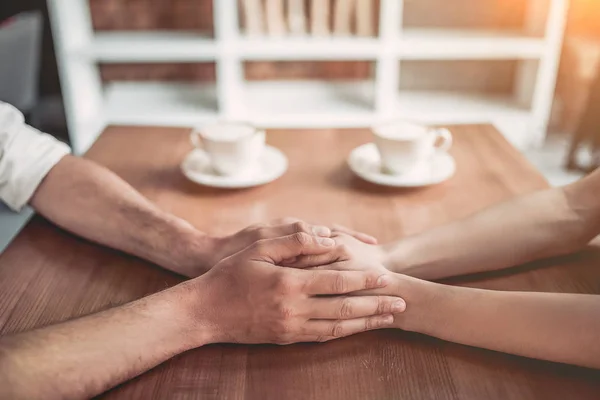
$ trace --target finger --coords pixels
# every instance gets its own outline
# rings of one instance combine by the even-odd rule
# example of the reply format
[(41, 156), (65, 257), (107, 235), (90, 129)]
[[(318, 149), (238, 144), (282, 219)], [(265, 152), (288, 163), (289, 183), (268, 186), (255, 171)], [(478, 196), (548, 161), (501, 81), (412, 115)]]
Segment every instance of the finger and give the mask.
[(304, 270), (300, 276), (304, 278), (304, 293), (311, 295), (325, 295), (344, 294), (361, 290), (380, 288), (384, 288), (391, 280), (390, 275), (376, 271), (342, 271), (320, 270), (314, 270), (308, 271)]
[(336, 241), (337, 245), (332, 251), (324, 254), (309, 255), (293, 258), (295, 259), (286, 260), (283, 265), (290, 267), (302, 269), (319, 267), (317, 268), (321, 269), (350, 270), (347, 268), (327, 268), (333, 264), (349, 260), (351, 256), (346, 245), (340, 243)]
[(317, 225), (311, 225), (302, 221), (294, 221), (296, 222), (269, 226), (261, 229), (261, 234), (262, 238), (274, 238), (302, 232), (321, 237), (331, 237), (331, 231), (328, 227)]
[(334, 239), (314, 236), (301, 232), (286, 236), (270, 239), (264, 239), (256, 242), (250, 247), (255, 260), (264, 261), (279, 265), (282, 261), (305, 255), (322, 254), (333, 250), (336, 246)]
[(378, 240), (374, 237), (365, 233), (359, 232), (338, 224), (334, 224), (332, 228), (334, 232), (335, 231), (347, 234), (365, 243), (370, 244), (377, 244)]
[(316, 341), (322, 341), (321, 338), (326, 337), (340, 338), (358, 333), (376, 329), (392, 327), (394, 322), (394, 317), (388, 314), (347, 320), (327, 321), (329, 320), (309, 320), (305, 325), (304, 337), (314, 335)]
[[(297, 257), (287, 260), (283, 264), (284, 266), (302, 269), (317, 267), (327, 269), (328, 266), (343, 260), (345, 259), (340, 252), (341, 246), (336, 246), (332, 251), (322, 254), (312, 255), (308, 255)], [(338, 269), (336, 268), (329, 268), (332, 269)]]
[(339, 296), (337, 297), (317, 298), (315, 297), (307, 299), (306, 308), (303, 315), (309, 319), (318, 319), (345, 320), (384, 314), (393, 314), (403, 312), (406, 308), (406, 304), (404, 300), (398, 297), (388, 296)]
[(416, 290), (415, 285), (420, 285), (420, 280), (399, 274), (388, 274), (389, 281), (387, 285), (382, 288), (363, 290), (347, 294), (351, 296), (371, 296), (375, 295), (388, 296), (398, 296), (399, 293), (404, 293)]

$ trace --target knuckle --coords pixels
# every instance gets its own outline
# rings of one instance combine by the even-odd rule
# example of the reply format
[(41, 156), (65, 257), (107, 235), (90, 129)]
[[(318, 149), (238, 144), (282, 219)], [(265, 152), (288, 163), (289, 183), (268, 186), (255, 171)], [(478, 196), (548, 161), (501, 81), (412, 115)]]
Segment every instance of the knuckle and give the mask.
[(340, 319), (348, 319), (352, 317), (353, 313), (353, 306), (352, 301), (350, 298), (346, 298), (342, 300), (342, 303), (340, 308), (339, 315)]
[(379, 277), (379, 274), (367, 273), (364, 279), (364, 288), (366, 289), (373, 288), (377, 287), (376, 283)]
[(364, 330), (372, 330), (374, 327), (375, 329), (375, 319), (373, 318), (366, 318), (365, 321)]
[(302, 247), (308, 246), (311, 242), (312, 240), (311, 236), (304, 232), (298, 232), (293, 235), (295, 241)]
[(308, 224), (303, 221), (297, 221), (293, 223), (293, 227), (295, 232), (304, 232), (309, 233), (309, 228)]
[(335, 277), (333, 281), (333, 288), (332, 288), (334, 293), (345, 293), (347, 290), (348, 284), (346, 276), (340, 273), (335, 276)]
[(326, 342), (328, 340), (327, 336), (322, 335), (318, 335), (320, 336), (317, 336), (315, 341), (318, 342), (323, 343), (321, 342)]
[(250, 248), (254, 253), (259, 254), (264, 254), (267, 250), (268, 245), (264, 239), (262, 239), (255, 241), (250, 247)]
[(387, 311), (391, 308), (391, 306), (390, 302), (385, 300), (382, 296), (377, 296), (376, 300), (377, 302), (377, 306), (376, 313), (378, 314), (382, 314)]
[(262, 240), (267, 239), (270, 237), (268, 229), (265, 227), (258, 227), (253, 231), (254, 239), (257, 240)]
[(294, 318), (295, 314), (295, 310), (287, 304), (285, 302), (281, 302), (278, 306), (277, 309), (278, 315), (281, 321), (284, 321), (284, 325), (290, 320)]
[(256, 223), (251, 225), (250, 225), (244, 230), (248, 231), (253, 232), (260, 229), (265, 227), (265, 225), (261, 223)]
[(335, 337), (342, 337), (344, 332), (343, 327), (340, 322), (335, 322), (333, 326), (332, 327), (330, 336)]
[(280, 221), (281, 224), (291, 224), (301, 221), (297, 218), (293, 217), (283, 217), (285, 218), (281, 218)]
[(276, 287), (278, 292), (285, 295), (294, 292), (297, 285), (297, 279), (289, 274), (283, 272), (277, 275), (276, 282)]

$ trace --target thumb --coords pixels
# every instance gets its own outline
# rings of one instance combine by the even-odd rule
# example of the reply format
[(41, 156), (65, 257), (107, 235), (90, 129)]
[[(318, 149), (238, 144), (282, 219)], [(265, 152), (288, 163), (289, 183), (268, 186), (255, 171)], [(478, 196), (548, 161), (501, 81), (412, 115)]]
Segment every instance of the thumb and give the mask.
[(286, 260), (304, 256), (325, 254), (334, 250), (336, 245), (335, 241), (331, 238), (314, 236), (303, 232), (299, 232), (291, 235), (276, 238), (257, 241), (252, 247), (254, 255), (254, 259), (269, 262), (273, 264), (279, 264)]

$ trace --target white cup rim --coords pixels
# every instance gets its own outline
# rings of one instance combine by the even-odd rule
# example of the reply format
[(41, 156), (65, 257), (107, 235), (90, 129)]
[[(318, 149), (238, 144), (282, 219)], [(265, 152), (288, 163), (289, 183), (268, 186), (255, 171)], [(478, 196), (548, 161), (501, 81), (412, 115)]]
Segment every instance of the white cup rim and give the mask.
[(409, 137), (405, 137), (399, 136), (395, 137), (383, 134), (381, 132), (382, 129), (387, 128), (394, 125), (399, 125), (410, 126), (422, 129), (424, 134), (430, 133), (435, 129), (430, 126), (425, 124), (423, 124), (413, 120), (397, 119), (383, 122), (372, 126), (371, 129), (372, 133), (377, 137), (384, 139), (395, 141), (411, 141), (418, 140), (422, 138), (421, 136)]
[[(216, 142), (235, 142), (240, 140), (254, 135), (261, 132), (261, 129), (249, 123), (244, 121), (226, 120), (222, 120), (196, 127), (194, 127), (191, 134), (201, 136), (205, 140)], [(217, 127), (223, 125), (229, 125), (246, 128), (249, 128), (247, 133), (234, 137), (228, 137), (210, 136), (203, 134), (203, 130), (210, 128)]]

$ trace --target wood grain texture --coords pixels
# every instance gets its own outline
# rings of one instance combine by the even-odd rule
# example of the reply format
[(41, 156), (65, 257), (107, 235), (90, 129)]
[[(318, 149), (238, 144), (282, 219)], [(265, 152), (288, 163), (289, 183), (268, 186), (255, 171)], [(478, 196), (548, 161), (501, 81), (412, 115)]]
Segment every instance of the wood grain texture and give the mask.
[[(86, 156), (109, 167), (160, 206), (192, 222), (201, 229), (222, 235), (252, 223), (284, 216), (296, 216), (310, 221), (325, 223), (338, 222), (372, 234), (384, 241), (415, 233), (461, 217), (509, 197), (548, 187), (542, 176), (490, 126), (467, 126), (451, 128), (456, 144), (451, 151), (457, 162), (457, 174), (449, 181), (431, 188), (402, 190), (378, 187), (355, 178), (345, 165), (345, 158), (354, 147), (370, 140), (368, 130), (270, 131), (267, 142), (280, 148), (289, 158), (289, 171), (284, 177), (264, 187), (233, 191), (204, 188), (185, 180), (177, 165), (191, 148), (185, 129), (109, 127)], [(401, 331), (385, 330), (363, 334), (324, 344), (301, 344), (281, 347), (268, 345), (214, 345), (190, 351), (101, 396), (107, 399), (540, 399), (596, 399), (600, 397), (600, 372), (523, 358), (464, 346)], [(0, 257), (0, 334), (21, 331), (93, 312), (141, 297), (179, 282), (181, 278), (139, 260), (83, 241), (55, 227), (38, 217), (33, 220)], [(587, 250), (572, 256), (535, 263), (508, 271), (453, 281), (457, 284), (504, 290), (535, 290), (600, 294), (600, 247), (590, 246)]]

